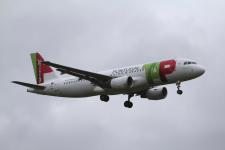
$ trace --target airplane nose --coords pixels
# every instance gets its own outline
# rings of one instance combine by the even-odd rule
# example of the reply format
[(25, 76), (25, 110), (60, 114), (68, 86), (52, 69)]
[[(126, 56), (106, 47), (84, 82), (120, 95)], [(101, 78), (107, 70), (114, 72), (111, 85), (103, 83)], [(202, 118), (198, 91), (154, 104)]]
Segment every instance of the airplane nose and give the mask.
[(196, 70), (196, 74), (199, 76), (203, 75), (205, 72), (205, 70), (203, 66), (198, 66)]

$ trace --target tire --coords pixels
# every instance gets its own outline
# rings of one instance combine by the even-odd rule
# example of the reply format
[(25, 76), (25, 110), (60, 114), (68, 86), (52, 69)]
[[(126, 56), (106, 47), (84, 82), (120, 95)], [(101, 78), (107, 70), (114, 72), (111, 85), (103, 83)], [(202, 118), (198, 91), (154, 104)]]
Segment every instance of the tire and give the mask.
[(133, 107), (133, 103), (129, 101), (125, 101), (124, 103), (124, 107), (128, 108), (132, 108)]
[(101, 101), (108, 102), (109, 100), (109, 96), (107, 95), (101, 95), (100, 98)]
[(177, 94), (182, 95), (183, 93), (183, 91), (181, 90), (177, 90)]

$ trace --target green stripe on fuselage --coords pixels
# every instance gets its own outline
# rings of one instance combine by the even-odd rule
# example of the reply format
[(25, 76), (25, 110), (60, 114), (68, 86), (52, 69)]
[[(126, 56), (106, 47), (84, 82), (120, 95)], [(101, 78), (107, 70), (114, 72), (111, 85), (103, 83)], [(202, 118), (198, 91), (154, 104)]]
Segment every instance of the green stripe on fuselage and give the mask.
[(159, 63), (155, 63), (145, 64), (144, 66), (146, 77), (147, 80), (149, 84), (153, 84), (155, 79), (159, 79), (160, 77), (159, 69), (160, 67), (160, 63), (158, 62)]
[(36, 53), (32, 53), (31, 56), (33, 67), (36, 80), (37, 80), (37, 57), (36, 59), (37, 54)]

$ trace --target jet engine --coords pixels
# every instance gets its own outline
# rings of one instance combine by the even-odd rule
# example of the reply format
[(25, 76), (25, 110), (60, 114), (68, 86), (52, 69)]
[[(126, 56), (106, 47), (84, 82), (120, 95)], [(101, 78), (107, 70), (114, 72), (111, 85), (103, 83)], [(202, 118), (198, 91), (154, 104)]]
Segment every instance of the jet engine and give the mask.
[(161, 88), (156, 88), (148, 89), (145, 93), (140, 96), (143, 98), (148, 98), (150, 100), (161, 100), (166, 98), (168, 93), (167, 90), (167, 88), (163, 87), (159, 87)]
[(133, 85), (133, 81), (132, 77), (128, 76), (123, 76), (125, 77), (120, 77), (112, 79), (110, 85), (112, 89), (119, 90), (126, 90), (130, 89)]

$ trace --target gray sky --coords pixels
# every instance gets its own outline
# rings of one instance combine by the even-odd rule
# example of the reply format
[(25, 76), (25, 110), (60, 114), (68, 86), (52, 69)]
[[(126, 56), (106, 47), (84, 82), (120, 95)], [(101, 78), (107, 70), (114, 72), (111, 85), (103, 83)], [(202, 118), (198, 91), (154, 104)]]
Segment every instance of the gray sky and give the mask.
[[(162, 150), (167, 149), (176, 150), (180, 149), (187, 150), (191, 149), (206, 150), (216, 149), (221, 150), (225, 149), (225, 94), (224, 90), (225, 62), (225, 0), (210, 1), (204, 0), (162, 0), (158, 1), (146, 0), (135, 1), (131, 0), (94, 0), (66, 0), (62, 1), (46, 0), (22, 0), (18, 1), (8, 0), (0, 0), (0, 67), (1, 71), (0, 80), (0, 150), (46, 150), (53, 149), (58, 150), (65, 149), (69, 150), (80, 149), (101, 149), (118, 150), (127, 149), (134, 150), (139, 149), (146, 150), (153, 149)], [(56, 98), (27, 93), (25, 88), (9, 83), (13, 80), (19, 80), (33, 83), (35, 82), (29, 53), (39, 50), (48, 60), (86, 70), (96, 71), (149, 62), (157, 60), (180, 57), (195, 59), (206, 68), (207, 72), (200, 78), (183, 84), (182, 88), (184, 92), (183, 96), (177, 96), (175, 85), (168, 85), (169, 94), (166, 100), (160, 101), (149, 101), (136, 97), (132, 99), (135, 106), (131, 109), (124, 109), (123, 102), (128, 98), (124, 96), (112, 96), (109, 103), (103, 103), (96, 97), (77, 99)]]

